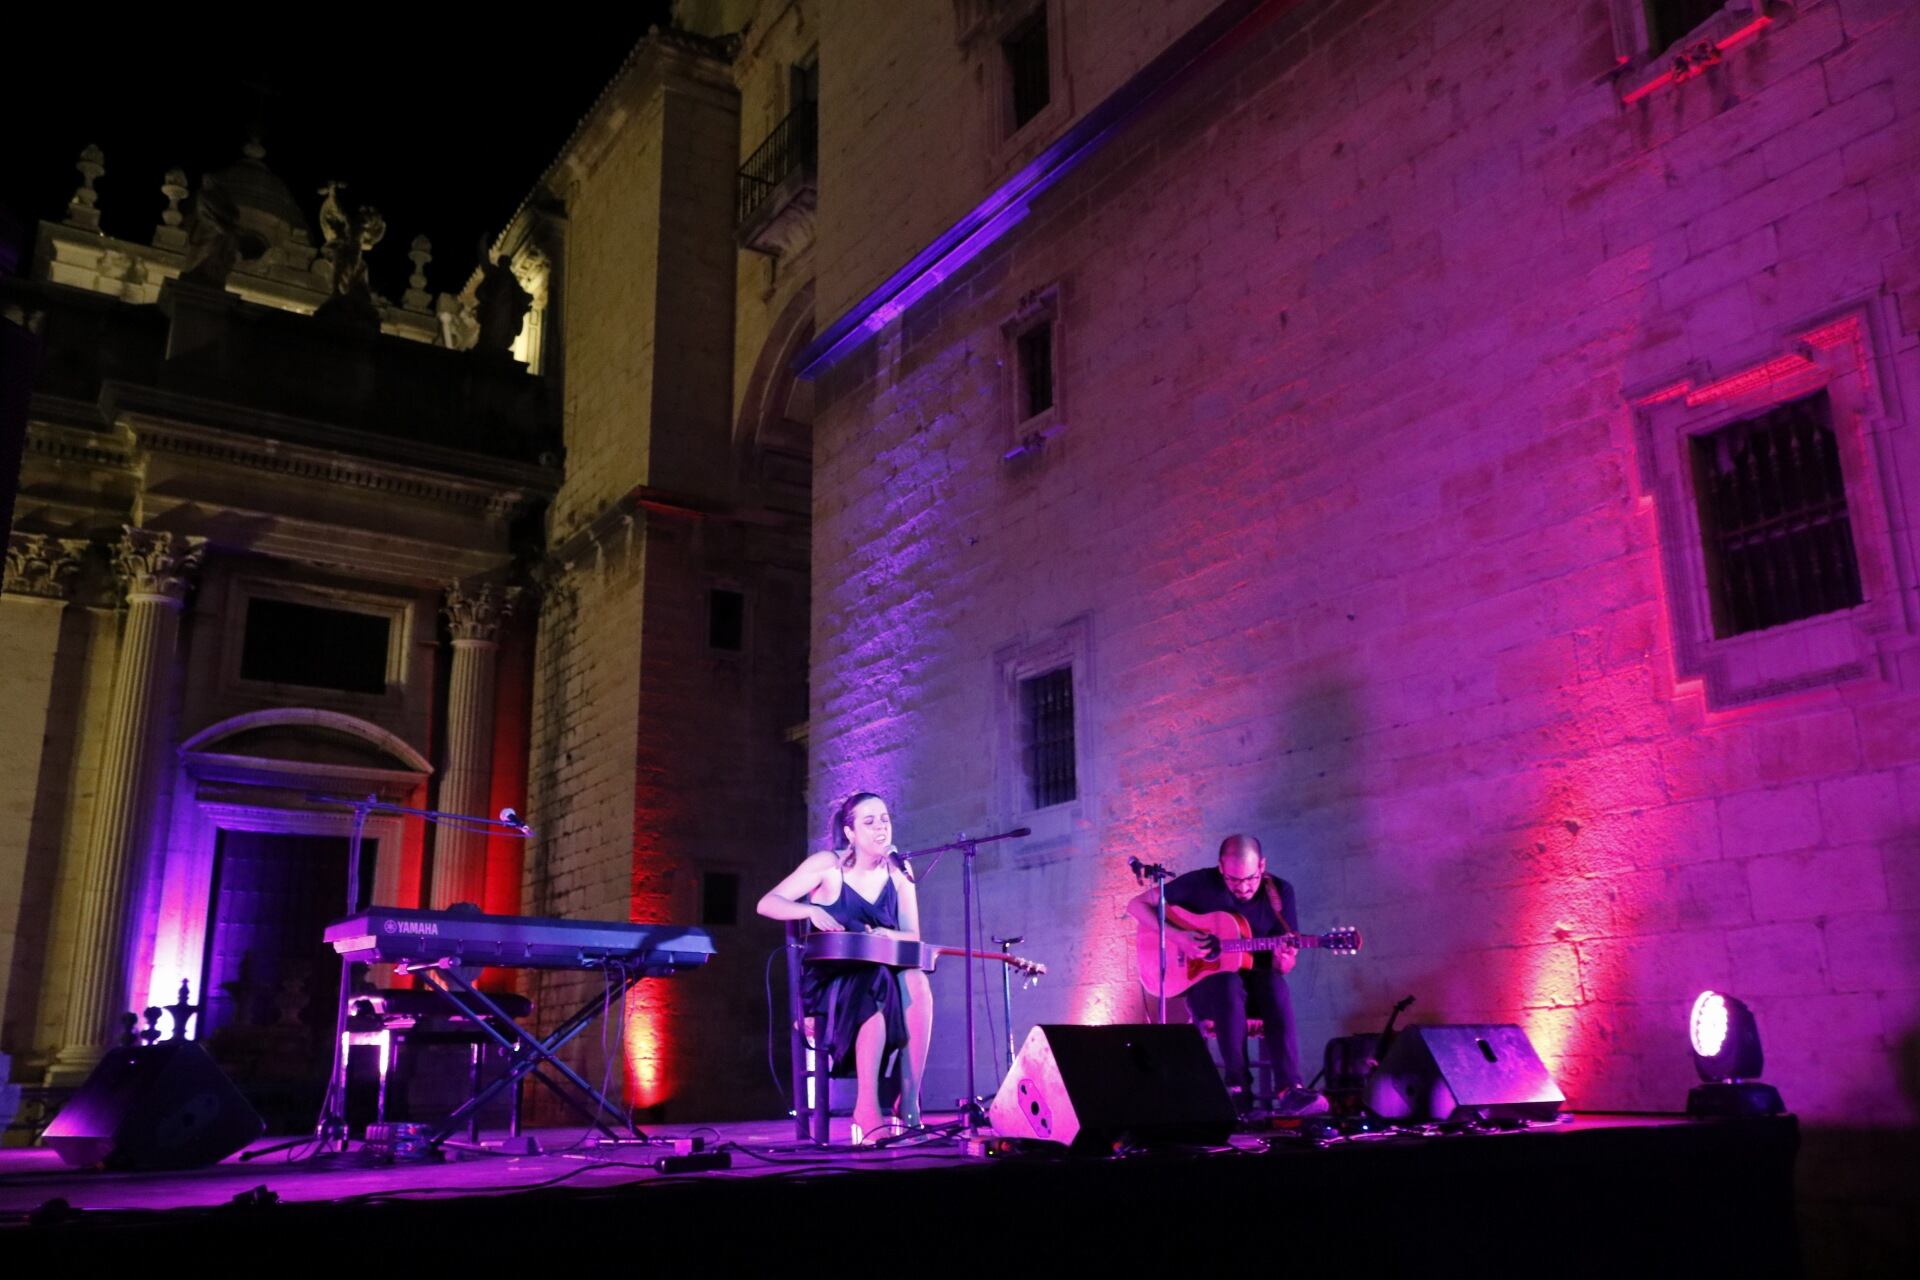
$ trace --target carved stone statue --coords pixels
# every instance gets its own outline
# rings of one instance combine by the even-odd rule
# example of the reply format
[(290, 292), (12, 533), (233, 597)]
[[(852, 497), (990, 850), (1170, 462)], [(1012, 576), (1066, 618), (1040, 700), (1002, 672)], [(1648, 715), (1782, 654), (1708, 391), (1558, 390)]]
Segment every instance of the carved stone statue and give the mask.
[(339, 321), (378, 333), (380, 319), (368, 279), (365, 255), (381, 241), (386, 229), (383, 216), (371, 205), (362, 205), (349, 214), (339, 197), (344, 183), (330, 182), (320, 191), (324, 198), (319, 214), (324, 243), (321, 252), (331, 271), (331, 297), (315, 313), (320, 318)]
[(480, 267), (482, 277), (475, 291), (475, 310), (479, 328), (475, 350), (503, 354), (510, 352), (533, 301), (533, 295), (522, 286), (508, 262), (493, 260), (483, 239), (480, 245)]
[(263, 256), (269, 246), (263, 238), (241, 226), (238, 206), (233, 196), (210, 174), (202, 178), (187, 221), (188, 240), (180, 279), (184, 282), (224, 290), (229, 275), (240, 260), (251, 261)]

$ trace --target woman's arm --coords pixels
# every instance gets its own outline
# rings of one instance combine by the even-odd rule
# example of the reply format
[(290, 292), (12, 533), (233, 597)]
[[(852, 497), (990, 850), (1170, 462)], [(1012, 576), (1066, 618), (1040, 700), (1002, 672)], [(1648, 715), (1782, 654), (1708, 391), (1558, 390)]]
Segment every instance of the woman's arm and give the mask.
[(896, 932), (902, 939), (917, 940), (920, 936), (920, 924), (917, 900), (917, 887), (907, 876), (897, 871), (890, 871), (896, 885), (899, 910), (899, 928)]
[(782, 921), (806, 921), (825, 932), (842, 931), (843, 927), (823, 908), (806, 900), (821, 884), (831, 869), (837, 867), (838, 857), (830, 852), (818, 852), (809, 856), (798, 867), (764, 895), (756, 905), (756, 912), (766, 918)]

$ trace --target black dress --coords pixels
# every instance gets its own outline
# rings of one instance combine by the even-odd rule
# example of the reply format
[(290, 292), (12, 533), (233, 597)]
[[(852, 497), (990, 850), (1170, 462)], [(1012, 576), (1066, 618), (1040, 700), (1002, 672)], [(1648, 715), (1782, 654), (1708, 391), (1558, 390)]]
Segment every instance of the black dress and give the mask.
[[(877, 1012), (884, 1015), (885, 1039), (881, 1057), (880, 1104), (885, 1110), (900, 1093), (900, 1054), (909, 1042), (905, 1016), (906, 997), (900, 971), (879, 965), (853, 962), (810, 963), (802, 968), (802, 992), (807, 1013), (815, 1019), (816, 1034), (825, 1035), (831, 1022), (831, 1074), (848, 1077), (855, 1074), (854, 1046), (860, 1029)], [(898, 894), (891, 874), (877, 899), (869, 903), (843, 879), (839, 894), (834, 903), (818, 904), (849, 932), (865, 932), (869, 927), (899, 929)]]

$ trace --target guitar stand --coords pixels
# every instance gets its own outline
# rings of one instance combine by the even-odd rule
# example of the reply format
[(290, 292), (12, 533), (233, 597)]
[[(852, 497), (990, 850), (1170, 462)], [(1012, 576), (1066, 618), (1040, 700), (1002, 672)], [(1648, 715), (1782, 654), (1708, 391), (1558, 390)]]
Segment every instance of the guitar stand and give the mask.
[[(508, 1053), (508, 1063), (502, 1075), (473, 1095), (446, 1118), (427, 1140), (428, 1148), (437, 1150), (470, 1121), (487, 1102), (530, 1076), (541, 1083), (610, 1139), (620, 1138), (602, 1119), (602, 1113), (620, 1118), (633, 1139), (646, 1141), (648, 1136), (592, 1084), (557, 1056), (557, 1051), (584, 1030), (615, 1001), (611, 991), (598, 993), (542, 1040), (520, 1025), (447, 960), (425, 964), (398, 966), (398, 971), (415, 973), (470, 1018), (477, 1008), (491, 1016), (473, 1020)], [(625, 971), (618, 1001), (623, 1005), (627, 993), (651, 973), (644, 967)], [(595, 1105), (593, 1110), (539, 1069), (547, 1065), (561, 1074), (574, 1091)]]

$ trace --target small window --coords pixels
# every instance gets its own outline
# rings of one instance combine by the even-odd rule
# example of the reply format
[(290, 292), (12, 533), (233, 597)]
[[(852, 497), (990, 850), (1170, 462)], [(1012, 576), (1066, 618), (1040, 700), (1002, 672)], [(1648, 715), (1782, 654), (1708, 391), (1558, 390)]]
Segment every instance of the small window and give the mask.
[(1824, 390), (1691, 439), (1692, 462), (1715, 637), (1725, 638), (1850, 608), (1862, 602), (1861, 584), (1838, 449), (1831, 423), (1828, 394)]
[(1026, 329), (1016, 340), (1022, 420), (1030, 419), (1054, 408), (1053, 326), (1050, 320)]
[(1071, 801), (1077, 798), (1072, 667), (1064, 667), (1020, 681), (1023, 752), (1029, 802), (1035, 810)]
[(735, 925), (738, 919), (740, 876), (733, 872), (705, 872), (702, 878), (701, 924), (706, 925)]
[(1725, 0), (1643, 0), (1650, 47), (1655, 51), (1665, 49), (1689, 34), (1723, 7)]
[(248, 600), (240, 674), (243, 679), (366, 694), (385, 694), (389, 647), (390, 617), (261, 597)]
[(1001, 46), (1007, 69), (1010, 89), (1013, 127), (1016, 132), (1043, 111), (1051, 102), (1047, 17), (1046, 8), (1043, 4), (1030, 19), (1016, 28), (1002, 40)]
[(715, 588), (709, 591), (709, 633), (708, 642), (711, 649), (728, 652), (741, 652), (744, 647), (744, 594), (736, 590)]

